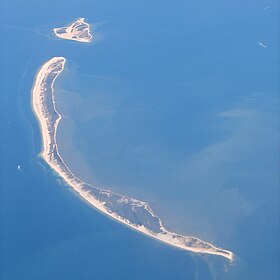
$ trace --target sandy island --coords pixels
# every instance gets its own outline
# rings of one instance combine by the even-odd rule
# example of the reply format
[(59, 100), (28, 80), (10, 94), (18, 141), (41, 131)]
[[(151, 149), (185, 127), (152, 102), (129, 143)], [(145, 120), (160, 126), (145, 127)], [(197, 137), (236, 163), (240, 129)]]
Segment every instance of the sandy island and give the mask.
[(84, 21), (86, 19), (82, 18), (79, 18), (78, 20), (66, 27), (56, 28), (52, 29), (57, 37), (68, 40), (72, 40), (86, 43), (90, 43), (92, 40), (92, 36), (90, 30), (90, 25)]
[(60, 155), (56, 139), (56, 135), (58, 126), (61, 116), (56, 109), (54, 93), (54, 83), (56, 79), (63, 70), (66, 60), (64, 57), (54, 57), (43, 65), (40, 69), (35, 80), (32, 95), (33, 108), (40, 125), (43, 141), (43, 149), (41, 153), (43, 158), (58, 175), (64, 179), (66, 183), (70, 186), (87, 202), (102, 212), (116, 220), (134, 229), (158, 240), (181, 249), (198, 253), (209, 254), (221, 256), (233, 261), (234, 255), (231, 251), (220, 248), (192, 236), (185, 236), (171, 232), (165, 229), (161, 221), (146, 202), (141, 201), (89, 185), (81, 180), (72, 173), (67, 166)]

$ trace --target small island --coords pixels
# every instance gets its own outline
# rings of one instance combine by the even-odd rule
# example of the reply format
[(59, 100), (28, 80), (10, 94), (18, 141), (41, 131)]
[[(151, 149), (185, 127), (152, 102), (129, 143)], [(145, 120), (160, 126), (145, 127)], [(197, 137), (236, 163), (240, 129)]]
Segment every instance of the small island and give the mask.
[(72, 40), (85, 43), (89, 43), (92, 41), (92, 37), (93, 37), (90, 31), (90, 26), (89, 24), (85, 22), (85, 18), (79, 18), (78, 20), (66, 27), (56, 28), (52, 29), (57, 37), (68, 40)]
[(209, 254), (221, 256), (231, 261), (234, 259), (234, 255), (231, 251), (220, 248), (192, 236), (185, 236), (169, 231), (163, 226), (162, 222), (146, 202), (135, 199), (107, 190), (98, 188), (88, 184), (77, 177), (70, 171), (60, 154), (56, 138), (57, 130), (61, 117), (56, 108), (54, 89), (54, 83), (57, 78), (64, 68), (66, 61), (65, 57), (54, 57), (45, 63), (40, 69), (35, 80), (32, 93), (32, 99), (33, 109), (40, 125), (43, 142), (43, 148), (41, 154), (43, 158), (56, 173), (82, 198), (91, 205), (103, 213), (124, 224), (137, 231), (163, 242), (181, 249), (198, 253)]

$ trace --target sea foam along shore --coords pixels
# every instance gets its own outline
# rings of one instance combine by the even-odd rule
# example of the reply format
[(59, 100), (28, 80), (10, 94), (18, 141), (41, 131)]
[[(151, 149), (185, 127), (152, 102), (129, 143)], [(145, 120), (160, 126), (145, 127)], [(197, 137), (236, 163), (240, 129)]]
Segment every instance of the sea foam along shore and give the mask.
[(65, 27), (55, 28), (53, 30), (56, 36), (60, 38), (68, 40), (72, 40), (85, 43), (89, 43), (92, 41), (92, 37), (93, 37), (90, 31), (90, 26), (86, 21), (85, 23), (85, 18), (79, 18), (78, 20), (71, 24)]
[(158, 240), (181, 249), (194, 252), (222, 256), (233, 262), (234, 255), (231, 251), (216, 247), (212, 244), (191, 236), (185, 236), (170, 232), (164, 228), (161, 221), (146, 202), (141, 201), (106, 190), (92, 186), (82, 181), (71, 172), (63, 160), (59, 153), (56, 136), (58, 126), (61, 116), (56, 109), (54, 93), (54, 82), (64, 68), (66, 60), (64, 57), (54, 57), (45, 63), (40, 69), (35, 79), (32, 95), (33, 108), (40, 125), (43, 141), (43, 149), (41, 155), (54, 171), (86, 201), (100, 211), (114, 219), (132, 228)]

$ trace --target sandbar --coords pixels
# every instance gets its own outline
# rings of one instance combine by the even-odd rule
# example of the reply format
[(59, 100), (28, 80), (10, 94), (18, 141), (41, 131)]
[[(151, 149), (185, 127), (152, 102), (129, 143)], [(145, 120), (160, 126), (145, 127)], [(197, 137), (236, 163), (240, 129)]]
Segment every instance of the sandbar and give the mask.
[(56, 108), (54, 86), (55, 81), (64, 68), (66, 61), (65, 57), (54, 57), (42, 65), (38, 72), (34, 82), (32, 93), (32, 99), (33, 109), (40, 125), (43, 143), (41, 154), (43, 158), (49, 165), (77, 194), (91, 205), (103, 213), (137, 231), (163, 242), (181, 249), (202, 254), (209, 254), (221, 256), (231, 261), (234, 259), (234, 255), (231, 251), (220, 248), (208, 242), (202, 241), (201, 239), (191, 236), (187, 236), (168, 231), (163, 225), (160, 219), (146, 202), (125, 196), (105, 189), (101, 189), (88, 184), (77, 177), (70, 171), (59, 152), (56, 135), (61, 116)]
[(90, 26), (86, 21), (85, 23), (85, 18), (79, 18), (78, 20), (69, 25), (65, 27), (54, 28), (53, 30), (56, 36), (60, 38), (68, 40), (72, 40), (85, 43), (89, 43), (91, 42), (93, 37), (91, 33)]

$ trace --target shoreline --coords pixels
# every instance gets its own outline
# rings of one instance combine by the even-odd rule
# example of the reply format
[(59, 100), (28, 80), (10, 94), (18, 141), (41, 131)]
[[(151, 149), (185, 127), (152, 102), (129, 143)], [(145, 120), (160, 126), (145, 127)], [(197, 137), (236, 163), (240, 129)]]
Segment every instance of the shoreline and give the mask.
[(57, 128), (62, 117), (56, 109), (54, 93), (54, 82), (63, 70), (66, 62), (65, 57), (54, 57), (42, 65), (37, 73), (32, 91), (32, 100), (33, 110), (39, 123), (43, 142), (41, 156), (56, 173), (84, 200), (99, 211), (117, 221), (135, 230), (169, 245), (185, 250), (197, 253), (217, 255), (224, 257), (232, 262), (234, 259), (234, 255), (231, 251), (216, 247), (212, 244), (201, 240), (192, 236), (185, 236), (171, 232), (165, 229), (161, 221), (146, 202), (141, 201), (112, 192), (108, 190), (102, 189), (92, 186), (81, 180), (73, 174), (60, 156), (58, 146), (56, 140)]
[[(79, 18), (79, 19), (65, 27), (62, 27), (54, 28), (53, 31), (57, 37), (62, 38), (60, 39), (72, 40), (85, 43), (91, 43), (93, 37), (90, 31), (90, 24), (89, 24), (83, 20), (85, 20), (85, 18)], [(82, 31), (81, 29), (82, 26)]]

